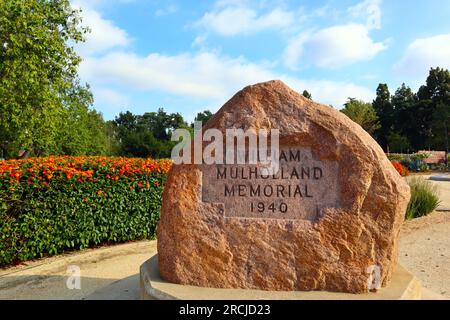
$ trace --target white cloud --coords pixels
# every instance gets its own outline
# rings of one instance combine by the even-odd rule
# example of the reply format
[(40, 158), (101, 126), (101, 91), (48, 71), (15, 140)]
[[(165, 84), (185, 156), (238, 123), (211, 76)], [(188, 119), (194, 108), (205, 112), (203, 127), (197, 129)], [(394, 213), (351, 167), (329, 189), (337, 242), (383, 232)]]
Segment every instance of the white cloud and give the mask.
[(247, 6), (251, 5), (250, 1), (248, 0), (215, 0), (217, 1), (213, 4), (216, 8), (220, 8), (232, 6), (241, 6), (245, 5)]
[(99, 12), (88, 6), (82, 5), (75, 5), (76, 8), (81, 6), (83, 20), (82, 25), (90, 28), (90, 32), (86, 36), (86, 42), (82, 43), (76, 45), (77, 52), (83, 56), (104, 52), (108, 50), (121, 47), (125, 47), (131, 43), (130, 37), (126, 31), (118, 27), (111, 21), (103, 18)]
[(350, 82), (344, 81), (314, 80), (302, 80), (287, 78), (285, 80), (287, 84), (297, 91), (301, 92), (305, 89), (312, 94), (313, 100), (325, 104), (333, 105), (336, 108), (340, 109), (349, 97), (360, 99), (364, 101), (371, 101), (374, 97), (374, 92), (367, 88)]
[[(131, 96), (126, 96), (123, 92), (140, 90), (148, 93), (160, 91), (170, 96), (199, 102), (212, 110), (219, 107), (238, 90), (247, 85), (274, 79), (281, 79), (297, 91), (309, 90), (316, 101), (341, 107), (349, 96), (369, 101), (374, 94), (371, 90), (347, 81), (309, 80), (300, 79), (274, 71), (275, 65), (268, 62), (251, 62), (242, 57), (234, 58), (204, 49), (206, 33), (197, 37), (191, 46), (202, 48), (198, 52), (173, 55), (154, 53), (144, 56), (129, 51), (130, 38), (127, 32), (103, 17), (98, 11), (84, 4), (84, 24), (91, 26), (92, 32), (87, 41), (78, 51), (85, 57), (80, 67), (80, 75), (83, 81), (91, 82), (96, 103), (122, 108), (130, 105)], [(346, 25), (305, 33), (295, 39), (299, 42), (296, 47), (291, 45), (291, 63), (297, 63), (302, 59), (321, 66), (333, 66), (347, 63), (351, 60), (367, 58), (370, 49), (373, 55), (384, 48), (382, 43), (375, 43), (370, 39), (364, 26)], [(268, 7), (254, 6), (234, 0), (219, 0), (211, 13), (205, 14), (197, 24), (224, 35), (230, 36), (240, 33), (251, 33), (270, 28), (282, 28), (292, 25), (298, 14), (271, 7), (269, 11), (260, 12)], [(321, 47), (329, 51), (329, 56), (323, 55)], [(285, 57), (290, 52), (287, 47)]]
[(191, 45), (193, 47), (198, 47), (202, 48), (205, 47), (205, 42), (207, 38), (206, 35), (198, 35), (194, 40)]
[(141, 90), (148, 90), (157, 89), (172, 93), (186, 95), (193, 97), (219, 98), (230, 94), (244, 83), (249, 83), (271, 79), (271, 74), (263, 68), (256, 64), (248, 62), (241, 58), (234, 58), (220, 57), (213, 53), (184, 54), (172, 56), (163, 55), (156, 53), (151, 54), (145, 57), (140, 57), (132, 53), (116, 52), (100, 58), (91, 58), (82, 63), (80, 71), (83, 77), (97, 81), (107, 82), (111, 81)]
[(155, 13), (156, 16), (164, 16), (172, 14), (176, 12), (177, 12), (178, 8), (176, 5), (172, 4), (170, 4), (164, 8), (158, 9)]
[(304, 32), (292, 39), (285, 49), (284, 54), (284, 61), (286, 66), (294, 69), (303, 66), (313, 65), (324, 68), (335, 68), (351, 64), (359, 61), (370, 60), (381, 51), (387, 48), (386, 44), (382, 42), (376, 42), (370, 38), (366, 26), (358, 24), (347, 24), (326, 28), (313, 32)]
[(93, 89), (95, 100), (96, 103), (101, 103), (109, 105), (107, 106), (120, 107), (125, 107), (129, 106), (130, 102), (129, 98), (125, 95), (114, 90), (112, 90), (108, 88), (104, 88), (100, 87), (100, 88), (93, 87), (92, 89)]
[(416, 78), (425, 78), (427, 75), (430, 68), (439, 66), (445, 68), (450, 69), (450, 34), (443, 34), (425, 38), (417, 39), (410, 43), (399, 62), (394, 66), (394, 70), (401, 75), (410, 76)]
[(381, 0), (366, 0), (361, 2), (356, 5), (349, 8), (348, 11), (353, 18), (361, 19), (365, 19), (366, 26), (369, 30), (372, 29), (381, 29), (381, 18), (382, 12), (380, 7), (381, 5)]
[(367, 73), (369, 74), (364, 74), (360, 76), (360, 79), (367, 80), (375, 80), (379, 77), (378, 76), (377, 74)]
[(201, 27), (215, 32), (223, 36), (233, 36), (239, 34), (251, 34), (263, 30), (272, 28), (281, 29), (290, 26), (295, 20), (295, 16), (292, 12), (286, 11), (280, 8), (276, 8), (264, 14), (260, 14), (253, 8), (242, 5), (233, 5), (229, 6), (229, 1), (226, 6), (222, 4), (214, 11), (205, 13), (201, 19), (193, 24), (194, 26)]
[(347, 82), (340, 82), (320, 80), (302, 80), (274, 72), (269, 64), (249, 62), (243, 58), (232, 58), (212, 52), (202, 52), (194, 54), (184, 54), (171, 56), (154, 53), (144, 57), (124, 52), (109, 54), (99, 58), (90, 58), (82, 63), (80, 71), (82, 77), (101, 86), (114, 85), (135, 90), (151, 91), (157, 90), (185, 97), (203, 99), (209, 102), (211, 109), (221, 106), (231, 95), (244, 86), (273, 79), (281, 79), (298, 91), (308, 90), (316, 101), (333, 105), (339, 107), (346, 101), (347, 97), (354, 97), (366, 100), (371, 100), (373, 94), (369, 89)]

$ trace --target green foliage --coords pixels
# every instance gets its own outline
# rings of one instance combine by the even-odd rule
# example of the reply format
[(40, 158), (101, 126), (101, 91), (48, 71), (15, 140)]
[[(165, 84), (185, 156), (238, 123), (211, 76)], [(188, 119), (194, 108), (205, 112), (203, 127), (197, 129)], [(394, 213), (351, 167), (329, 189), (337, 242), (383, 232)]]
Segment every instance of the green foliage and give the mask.
[[(443, 102), (438, 102), (433, 113), (432, 118), (431, 130), (432, 132), (431, 137), (431, 141), (430, 145), (432, 145), (436, 148), (445, 150), (449, 153), (450, 128), (450, 101), (447, 105)], [(450, 96), (450, 89), (449, 94)], [(449, 83), (450, 86), (450, 80)]]
[(388, 133), (388, 141), (389, 151), (398, 151), (403, 152), (413, 147), (412, 143), (415, 147), (420, 139), (418, 123), (417, 118), (419, 116), (415, 107), (417, 104), (417, 96), (412, 91), (412, 90), (403, 83), (400, 88), (397, 89), (391, 100), (393, 107), (393, 126), (392, 131)]
[(410, 157), (413, 160), (420, 160), (422, 161), (430, 157), (430, 154), (428, 153), (413, 153), (415, 154), (411, 154)]
[(378, 117), (375, 112), (370, 103), (366, 103), (360, 100), (352, 99), (354, 98), (349, 98), (348, 102), (344, 104), (344, 109), (341, 110), (341, 112), (348, 116), (352, 120), (360, 125), (365, 130), (370, 134), (373, 134), (379, 127)]
[(375, 133), (377, 140), (386, 151), (404, 152), (411, 148), (413, 150), (427, 149), (444, 150), (449, 150), (450, 129), (450, 71), (439, 68), (431, 68), (425, 84), (418, 90), (417, 94), (403, 83), (396, 91), (392, 98), (386, 84), (380, 84), (377, 89), (377, 97), (373, 102), (373, 106), (380, 120), (381, 127)]
[(170, 139), (172, 133), (175, 129), (182, 128), (190, 129), (188, 125), (184, 120), (182, 116), (178, 113), (167, 114), (162, 108), (155, 112), (151, 112), (140, 115), (135, 115), (128, 111), (125, 113), (120, 113), (112, 123), (113, 130), (115, 138), (119, 142), (118, 155), (133, 157), (146, 157), (150, 156), (156, 158), (169, 157), (172, 149), (176, 142), (172, 142)]
[[(101, 114), (94, 110), (90, 110), (89, 106), (93, 103), (93, 97), (88, 88), (77, 87), (73, 93), (66, 99), (66, 108), (63, 109), (61, 114), (63, 119), (58, 127), (57, 138), (58, 143), (57, 148), (52, 154), (63, 155), (108, 155), (112, 153), (108, 137), (108, 127)], [(47, 151), (38, 155), (50, 155)]]
[(202, 122), (203, 125), (205, 125), (213, 115), (210, 110), (205, 110), (205, 111), (197, 113), (197, 115), (194, 120)]
[(304, 90), (302, 94), (304, 97), (310, 100), (312, 100), (312, 95), (306, 90)]
[(450, 171), (450, 163), (446, 164), (445, 163), (441, 163), (439, 164), (429, 164), (428, 166), (431, 170), (436, 171)]
[(407, 180), (411, 190), (411, 198), (409, 203), (407, 207), (406, 216), (407, 219), (411, 219), (427, 215), (437, 208), (440, 202), (436, 186), (434, 186), (429, 182), (417, 177)]
[(93, 100), (88, 86), (80, 85), (77, 73), (77, 68), (81, 60), (71, 45), (84, 40), (84, 34), (89, 30), (80, 26), (80, 13), (72, 9), (68, 0), (9, 0), (0, 2), (0, 144), (1, 154), (5, 157), (13, 158), (18, 156), (19, 150), (25, 151), (23, 156), (34, 155), (63, 154), (103, 154), (107, 152), (106, 139), (106, 131), (103, 130), (104, 122), (99, 114), (89, 109)]
[(404, 155), (402, 154), (394, 153), (391, 153), (387, 154), (387, 156), (390, 161), (394, 161), (399, 162), (404, 159)]
[(407, 151), (411, 148), (408, 140), (407, 137), (403, 136), (396, 132), (390, 132), (387, 137), (387, 142), (389, 146), (389, 151), (398, 152), (402, 153)]
[(130, 132), (122, 138), (121, 149), (121, 155), (127, 156), (142, 157), (146, 157), (150, 156), (155, 158), (168, 157), (169, 154), (172, 147), (172, 144), (168, 141), (166, 142), (156, 139), (151, 131), (143, 129)]
[(391, 102), (391, 96), (387, 84), (380, 83), (377, 88), (376, 93), (376, 98), (373, 102), (372, 105), (379, 119), (380, 127), (376, 130), (375, 134), (380, 144), (383, 148), (386, 148), (388, 136), (392, 129), (393, 123), (393, 108)]
[(389, 160), (398, 162), (402, 164), (404, 166), (410, 171), (421, 172), (427, 171), (430, 169), (428, 165), (423, 161), (430, 156), (428, 155), (430, 154), (423, 153), (405, 154), (391, 153), (387, 155)]
[(401, 164), (408, 168), (408, 170), (418, 172), (423, 172), (428, 171), (429, 168), (427, 164), (422, 160), (418, 159), (414, 159), (410, 157), (405, 157), (404, 159), (400, 161)]

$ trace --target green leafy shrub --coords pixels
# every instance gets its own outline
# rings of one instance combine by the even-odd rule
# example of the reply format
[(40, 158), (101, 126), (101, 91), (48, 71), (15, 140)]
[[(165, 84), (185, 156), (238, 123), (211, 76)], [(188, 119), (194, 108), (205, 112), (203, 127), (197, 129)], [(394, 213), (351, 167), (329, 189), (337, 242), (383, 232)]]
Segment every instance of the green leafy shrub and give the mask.
[(426, 164), (424, 160), (429, 157), (429, 154), (421, 153), (407, 154), (403, 154), (391, 153), (387, 155), (388, 159), (392, 161), (398, 162), (404, 166), (409, 170), (415, 172), (421, 172), (428, 171), (430, 167)]
[(30, 159), (26, 161), (0, 161), (0, 267), (14, 263), (48, 255), (54, 255), (68, 250), (85, 248), (106, 243), (113, 243), (141, 239), (153, 239), (159, 217), (164, 182), (171, 163), (167, 160), (161, 160), (94, 157), (52, 157)]
[(387, 154), (387, 156), (390, 161), (394, 161), (399, 162), (404, 159), (405, 156), (402, 154), (394, 153), (391, 153)]
[(419, 159), (415, 159), (411, 157), (412, 158), (406, 158), (400, 162), (411, 171), (418, 172), (423, 172), (428, 170), (429, 169), (428, 166), (423, 160)]
[(427, 215), (437, 208), (440, 202), (437, 191), (436, 186), (432, 185), (431, 183), (420, 178), (414, 178), (407, 180), (411, 190), (411, 198), (407, 207), (406, 215), (406, 219), (411, 219)]
[(449, 164), (442, 163), (438, 164), (430, 164), (429, 166), (430, 170), (437, 171), (450, 171), (450, 161)]

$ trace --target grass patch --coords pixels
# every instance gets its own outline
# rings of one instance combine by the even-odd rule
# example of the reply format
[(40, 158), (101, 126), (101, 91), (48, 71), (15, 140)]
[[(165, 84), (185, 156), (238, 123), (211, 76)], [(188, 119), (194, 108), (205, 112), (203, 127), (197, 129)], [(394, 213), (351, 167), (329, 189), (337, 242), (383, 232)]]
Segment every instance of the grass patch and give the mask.
[(406, 215), (406, 219), (411, 219), (427, 215), (437, 208), (440, 203), (438, 194), (437, 187), (429, 182), (417, 177), (407, 180), (411, 190), (411, 198), (407, 207)]

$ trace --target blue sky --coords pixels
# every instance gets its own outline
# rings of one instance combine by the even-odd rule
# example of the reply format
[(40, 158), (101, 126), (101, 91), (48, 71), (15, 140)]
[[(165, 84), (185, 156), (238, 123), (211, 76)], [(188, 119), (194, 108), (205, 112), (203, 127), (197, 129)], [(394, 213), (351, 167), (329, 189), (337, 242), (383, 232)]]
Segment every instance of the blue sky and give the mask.
[(379, 82), (387, 82), (392, 93), (403, 81), (415, 90), (424, 82), (430, 67), (440, 66), (450, 69), (450, 0), (411, 1), (363, 0), (298, 1), (238, 0), (195, 1), (169, 0), (72, 0), (73, 7), (82, 8), (83, 24), (91, 28), (86, 42), (75, 47), (84, 60), (79, 68), (81, 80), (90, 84), (94, 95), (94, 107), (103, 113), (106, 119), (113, 119), (119, 112), (129, 110), (138, 114), (163, 108), (171, 112), (180, 112), (187, 120), (192, 121), (197, 112), (207, 109), (216, 111), (237, 91), (247, 85), (273, 79), (281, 79), (294, 89), (301, 92), (305, 89), (311, 92), (314, 100), (340, 108), (349, 96), (371, 102)]

